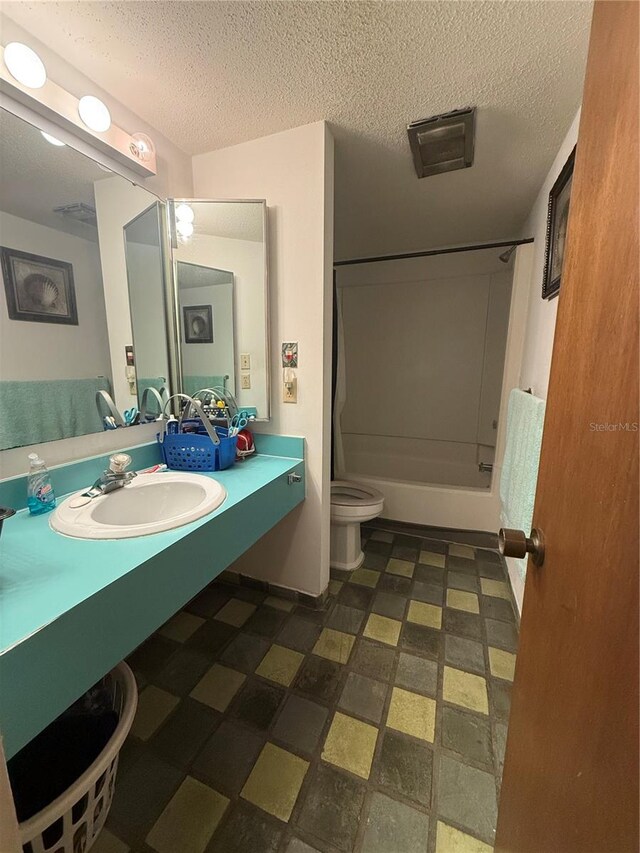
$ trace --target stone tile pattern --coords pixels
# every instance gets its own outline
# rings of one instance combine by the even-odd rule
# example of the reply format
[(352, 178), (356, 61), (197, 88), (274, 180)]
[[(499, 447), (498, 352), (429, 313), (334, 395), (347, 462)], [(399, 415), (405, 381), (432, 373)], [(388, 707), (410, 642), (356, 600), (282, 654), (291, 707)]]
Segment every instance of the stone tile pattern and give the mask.
[(141, 690), (141, 719), (123, 747), (115, 799), (102, 847), (122, 853), (164, 853), (178, 845), (174, 853), (368, 853), (444, 853), (448, 850), (492, 851), (518, 629), (512, 602), (506, 599), (505, 567), (497, 552), (429, 537), (429, 530), (376, 521), (362, 531), (366, 568), (356, 573), (334, 572), (327, 602), (321, 611), (277, 598), (273, 592), (216, 580), (129, 657)]

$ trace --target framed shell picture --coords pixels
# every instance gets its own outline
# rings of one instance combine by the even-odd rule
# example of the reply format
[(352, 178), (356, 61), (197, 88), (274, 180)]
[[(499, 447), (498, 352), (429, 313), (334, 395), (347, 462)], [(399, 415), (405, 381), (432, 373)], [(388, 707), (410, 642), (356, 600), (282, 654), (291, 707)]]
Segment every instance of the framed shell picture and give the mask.
[(199, 305), (195, 306), (183, 306), (183, 319), (185, 342), (187, 344), (210, 344), (214, 342), (213, 327), (213, 311), (211, 305)]
[(15, 320), (61, 324), (78, 325), (73, 269), (71, 263), (44, 257), (5, 247), (0, 247), (0, 257), (9, 318)]
[(549, 299), (559, 294), (566, 244), (567, 228), (570, 204), (572, 178), (575, 158), (575, 146), (552, 188), (549, 197), (546, 237), (544, 277), (542, 287), (542, 299)]

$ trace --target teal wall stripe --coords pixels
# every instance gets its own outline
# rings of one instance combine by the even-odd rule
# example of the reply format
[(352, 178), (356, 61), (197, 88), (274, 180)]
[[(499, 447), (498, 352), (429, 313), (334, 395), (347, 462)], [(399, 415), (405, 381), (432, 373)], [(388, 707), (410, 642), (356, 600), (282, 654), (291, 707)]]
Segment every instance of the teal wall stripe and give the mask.
[[(132, 456), (132, 469), (137, 470), (147, 468), (161, 461), (159, 447), (155, 441), (136, 447), (114, 451), (101, 455), (82, 459), (78, 461), (50, 467), (50, 472), (55, 493), (62, 496), (92, 484), (108, 466), (110, 456), (117, 452), (125, 452)], [(12, 478), (0, 481), (0, 506), (7, 506), (19, 510), (26, 507), (26, 498), (28, 459), (25, 451), (25, 473)]]
[[(116, 450), (109, 453), (51, 467), (50, 471), (54, 488), (57, 495), (66, 495), (93, 483), (101, 472), (108, 467), (109, 458)], [(299, 459), (304, 457), (304, 438), (254, 433), (256, 452), (268, 455)], [(25, 473), (12, 478), (0, 481), (0, 506), (6, 506), (18, 510), (26, 508), (26, 493), (28, 461), (25, 447)], [(152, 442), (119, 451), (129, 453), (132, 457), (132, 466), (134, 470), (147, 468), (161, 461), (159, 448), (156, 442)]]
[(304, 438), (269, 434), (254, 433), (254, 439), (257, 452), (273, 456), (276, 456), (301, 459), (305, 457), (305, 442)]

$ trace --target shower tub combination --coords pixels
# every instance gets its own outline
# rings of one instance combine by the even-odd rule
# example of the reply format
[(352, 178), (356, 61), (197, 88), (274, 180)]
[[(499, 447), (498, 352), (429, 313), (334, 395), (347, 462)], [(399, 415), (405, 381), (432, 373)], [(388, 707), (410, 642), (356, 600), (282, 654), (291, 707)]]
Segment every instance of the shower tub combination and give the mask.
[(521, 325), (526, 309), (531, 271), (531, 246), (525, 244), (512, 253), (496, 248), (340, 267), (337, 276), (338, 350), (334, 422), (336, 477), (359, 482), (384, 494), (384, 518), (418, 524), (479, 530), (496, 530), (500, 519), (499, 468), (504, 437), (503, 417), (509, 390), (517, 384), (522, 354)]

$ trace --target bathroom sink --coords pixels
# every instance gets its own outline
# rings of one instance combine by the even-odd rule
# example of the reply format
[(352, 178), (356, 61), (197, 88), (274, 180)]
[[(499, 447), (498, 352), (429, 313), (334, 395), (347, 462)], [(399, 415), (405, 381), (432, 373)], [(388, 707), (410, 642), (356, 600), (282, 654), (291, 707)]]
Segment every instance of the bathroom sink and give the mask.
[(89, 498), (78, 492), (65, 499), (52, 514), (50, 524), (53, 530), (71, 537), (87, 539), (117, 539), (143, 536), (175, 528), (200, 518), (218, 508), (226, 498), (226, 489), (214, 479), (198, 474), (184, 472), (166, 472), (139, 475), (130, 483), (105, 495)]

